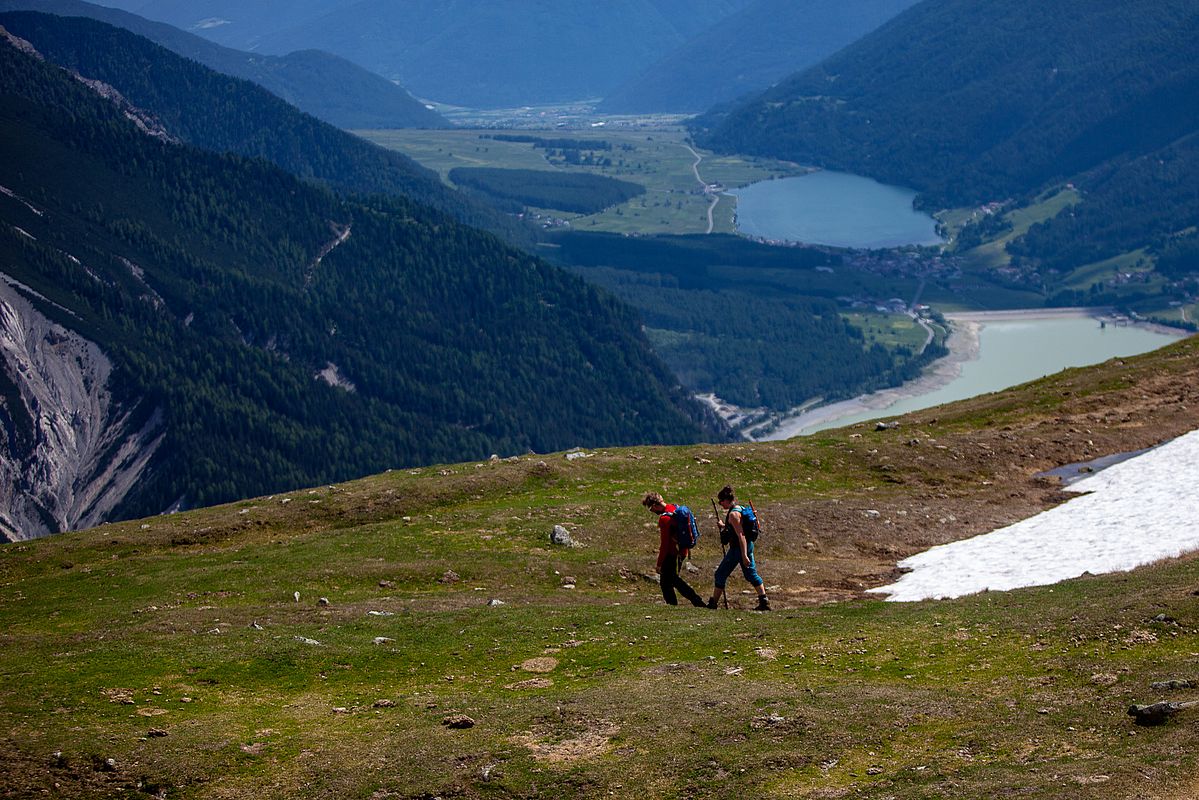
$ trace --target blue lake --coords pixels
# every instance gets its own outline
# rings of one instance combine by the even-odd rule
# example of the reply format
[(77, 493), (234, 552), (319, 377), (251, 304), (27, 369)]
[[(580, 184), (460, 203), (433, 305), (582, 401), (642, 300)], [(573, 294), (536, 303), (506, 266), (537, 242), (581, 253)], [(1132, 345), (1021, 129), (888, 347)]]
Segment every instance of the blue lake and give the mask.
[(934, 245), (943, 242), (936, 232), (936, 222), (932, 217), (914, 209), (911, 203), (917, 193), (909, 189), (881, 184), (869, 178), (831, 171), (817, 171), (804, 176), (760, 182), (729, 192), (737, 197), (737, 229), (745, 235), (769, 239), (852, 248), (875, 249), (908, 245)]
[[(763, 439), (780, 439), (911, 412), (1004, 389), (1069, 368), (1096, 364), (1111, 358), (1132, 356), (1159, 348), (1178, 340), (1183, 335), (1139, 327), (1100, 326), (1096, 319), (1080, 316), (1067, 318), (1029, 319), (984, 319), (977, 333), (978, 347), (974, 357), (962, 363), (958, 375), (942, 386), (907, 397), (903, 391), (885, 390), (865, 397), (863, 402), (842, 403), (821, 411), (786, 422)], [(987, 317), (984, 313), (954, 315), (964, 324)]]

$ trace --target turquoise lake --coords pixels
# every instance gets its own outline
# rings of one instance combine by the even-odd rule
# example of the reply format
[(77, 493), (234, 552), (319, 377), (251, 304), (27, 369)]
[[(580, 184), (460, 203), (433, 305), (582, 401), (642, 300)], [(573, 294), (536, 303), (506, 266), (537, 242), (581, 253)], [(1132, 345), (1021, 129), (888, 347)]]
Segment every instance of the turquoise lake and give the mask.
[(931, 216), (913, 209), (912, 202), (917, 193), (909, 189), (881, 184), (871, 179), (851, 174), (822, 170), (802, 176), (760, 182), (729, 192), (737, 197), (737, 228), (742, 234), (767, 239), (863, 249), (875, 249), (908, 245), (934, 245), (942, 242), (936, 231), (936, 222)]
[(948, 384), (926, 393), (902, 398), (884, 407), (856, 411), (810, 424), (794, 423), (765, 439), (785, 438), (906, 413), (1007, 388), (1069, 368), (1096, 364), (1111, 358), (1132, 356), (1159, 348), (1178, 340), (1183, 334), (1171, 334), (1155, 329), (1126, 326), (1100, 326), (1096, 320), (1088, 317), (1078, 318), (993, 320), (984, 321), (979, 332), (977, 357), (962, 364), (960, 374)]

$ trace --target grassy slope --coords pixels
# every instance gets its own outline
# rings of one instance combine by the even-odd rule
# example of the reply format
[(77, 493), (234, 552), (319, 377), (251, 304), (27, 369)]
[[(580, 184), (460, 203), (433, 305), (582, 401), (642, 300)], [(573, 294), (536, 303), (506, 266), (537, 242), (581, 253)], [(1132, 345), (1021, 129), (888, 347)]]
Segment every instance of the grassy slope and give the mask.
[[(1020, 519), (1063, 499), (1054, 487), (1031, 477), (1038, 469), (1154, 443), (1199, 426), (1199, 339), (1148, 356), (1060, 374), (1010, 391), (912, 415), (897, 430), (849, 429), (785, 443), (609, 450), (573, 462), (556, 455), (394, 472), (349, 483), (0, 548), (0, 758), (0, 796), (35, 794), (56, 784), (63, 796), (115, 795), (121, 787), (172, 797), (501, 797), (505, 796), (987, 798), (1009, 792), (1033, 798), (1189, 797), (1194, 783), (1199, 718), (1183, 716), (1160, 729), (1134, 729), (1123, 712), (1129, 703), (1161, 699), (1149, 682), (1195, 675), (1199, 664), (1199, 559), (1192, 557), (1128, 573), (955, 601), (901, 605), (862, 599), (861, 588), (890, 580), (896, 558)], [(648, 488), (697, 504), (728, 480), (755, 501), (768, 523), (760, 564), (780, 611), (751, 614), (737, 578), (731, 612), (665, 608), (642, 573), (651, 567), (657, 535), (637, 499)], [(696, 555), (695, 585), (705, 586), (717, 556), (710, 528)], [(553, 523), (565, 523), (585, 547), (550, 550), (545, 537)], [(468, 713), (478, 725), (453, 731), (440, 724), (451, 713)], [(539, 656), (558, 660), (548, 674), (517, 666)], [(1151, 622), (1164, 612), (1178, 625)]]

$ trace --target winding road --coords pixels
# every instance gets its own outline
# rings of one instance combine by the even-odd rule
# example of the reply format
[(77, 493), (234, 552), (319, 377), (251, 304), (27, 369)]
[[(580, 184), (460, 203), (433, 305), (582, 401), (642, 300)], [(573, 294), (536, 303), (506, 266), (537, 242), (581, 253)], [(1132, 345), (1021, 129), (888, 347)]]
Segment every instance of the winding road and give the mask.
[(704, 158), (688, 144), (681, 145), (686, 148), (692, 155), (696, 159), (692, 165), (692, 170), (696, 180), (700, 183), (704, 194), (710, 201), (707, 211), (707, 227), (706, 234), (711, 234), (714, 229), (714, 221), (713, 216), (714, 210), (719, 201), (719, 193), (715, 190), (701, 178), (698, 167)]

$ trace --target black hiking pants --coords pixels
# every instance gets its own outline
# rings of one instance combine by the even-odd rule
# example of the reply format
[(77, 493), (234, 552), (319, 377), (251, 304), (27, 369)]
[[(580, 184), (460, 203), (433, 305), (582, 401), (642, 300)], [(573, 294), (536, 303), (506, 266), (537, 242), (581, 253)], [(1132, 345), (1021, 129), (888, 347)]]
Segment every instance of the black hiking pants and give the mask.
[(695, 606), (703, 606), (704, 602), (691, 586), (680, 577), (679, 571), (682, 561), (680, 557), (674, 555), (665, 557), (660, 577), (660, 584), (665, 602), (670, 605), (678, 605), (675, 590)]

